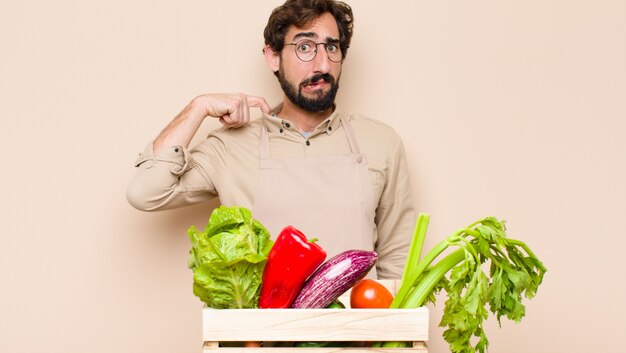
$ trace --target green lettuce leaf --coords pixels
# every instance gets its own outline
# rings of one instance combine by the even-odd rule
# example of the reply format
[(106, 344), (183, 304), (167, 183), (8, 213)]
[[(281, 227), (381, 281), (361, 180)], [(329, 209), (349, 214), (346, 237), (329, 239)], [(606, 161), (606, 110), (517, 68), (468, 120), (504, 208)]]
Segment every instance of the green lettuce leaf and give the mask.
[(252, 214), (248, 209), (241, 207), (230, 207), (220, 206), (213, 211), (204, 232), (200, 232), (194, 225), (187, 230), (191, 241), (190, 257), (188, 265), (193, 271), (193, 293), (209, 307), (222, 309), (233, 308), (257, 308), (263, 272), (268, 254), (273, 244), (268, 231), (260, 222), (252, 218)]

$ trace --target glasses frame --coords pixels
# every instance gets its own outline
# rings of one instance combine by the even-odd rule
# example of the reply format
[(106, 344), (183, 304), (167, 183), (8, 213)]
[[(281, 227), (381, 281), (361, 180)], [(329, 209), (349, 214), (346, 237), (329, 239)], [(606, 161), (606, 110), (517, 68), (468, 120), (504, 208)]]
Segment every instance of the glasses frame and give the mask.
[[(336, 63), (340, 63), (343, 61), (344, 57), (342, 50), (338, 43), (318, 42), (320, 43), (314, 41), (310, 39), (302, 39), (297, 42), (293, 43), (286, 43), (285, 46), (290, 45), (294, 45), (294, 51), (298, 59), (304, 62), (309, 62), (315, 59), (318, 53), (318, 49), (319, 45), (323, 45), (327, 56), (330, 61)], [(305, 60), (301, 58), (298, 52), (298, 46), (304, 42), (308, 42), (315, 45), (314, 54), (309, 60)], [(336, 46), (339, 50), (341, 55), (341, 59), (337, 61), (332, 59), (331, 58), (327, 48), (328, 45), (332, 45)]]

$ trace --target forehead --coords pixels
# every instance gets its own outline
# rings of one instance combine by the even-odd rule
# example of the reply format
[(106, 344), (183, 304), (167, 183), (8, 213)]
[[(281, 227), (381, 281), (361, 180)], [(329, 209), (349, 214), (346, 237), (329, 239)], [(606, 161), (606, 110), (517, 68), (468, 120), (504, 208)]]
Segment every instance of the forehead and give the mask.
[(325, 13), (301, 27), (297, 27), (293, 25), (289, 28), (285, 36), (285, 40), (288, 42), (295, 40), (293, 39), (310, 38), (316, 40), (339, 40), (339, 30), (335, 18), (329, 13)]

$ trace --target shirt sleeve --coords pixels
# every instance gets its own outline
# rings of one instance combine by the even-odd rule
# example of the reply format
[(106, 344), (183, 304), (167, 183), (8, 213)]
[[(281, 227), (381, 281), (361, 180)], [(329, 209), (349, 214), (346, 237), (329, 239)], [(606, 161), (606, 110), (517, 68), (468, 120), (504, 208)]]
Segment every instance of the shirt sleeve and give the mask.
[(410, 245), (416, 218), (411, 192), (410, 181), (404, 147), (399, 136), (394, 134), (393, 146), (390, 151), (388, 170), (383, 190), (376, 213), (376, 220), (378, 235), (376, 248), (379, 258), (377, 265), (377, 274), (380, 279), (401, 279)]
[[(150, 211), (170, 209), (207, 201), (217, 196), (213, 180), (220, 175), (217, 171), (220, 165), (223, 165), (223, 154), (219, 153), (223, 146), (215, 141), (206, 140), (202, 148), (197, 148), (191, 151), (181, 146), (172, 146), (155, 156), (153, 152), (153, 143), (150, 142), (136, 160), (135, 165), (137, 169), (136, 173), (128, 187), (126, 195), (129, 203), (139, 210)], [(204, 161), (210, 161), (210, 163), (200, 163)]]

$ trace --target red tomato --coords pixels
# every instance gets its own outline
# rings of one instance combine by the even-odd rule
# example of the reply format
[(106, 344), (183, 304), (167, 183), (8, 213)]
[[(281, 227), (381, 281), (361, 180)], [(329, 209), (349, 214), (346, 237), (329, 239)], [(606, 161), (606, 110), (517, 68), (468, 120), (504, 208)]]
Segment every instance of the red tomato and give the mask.
[(352, 288), (350, 298), (350, 306), (353, 308), (388, 308), (393, 300), (393, 296), (387, 288), (378, 282), (370, 279), (364, 279), (360, 281)]

